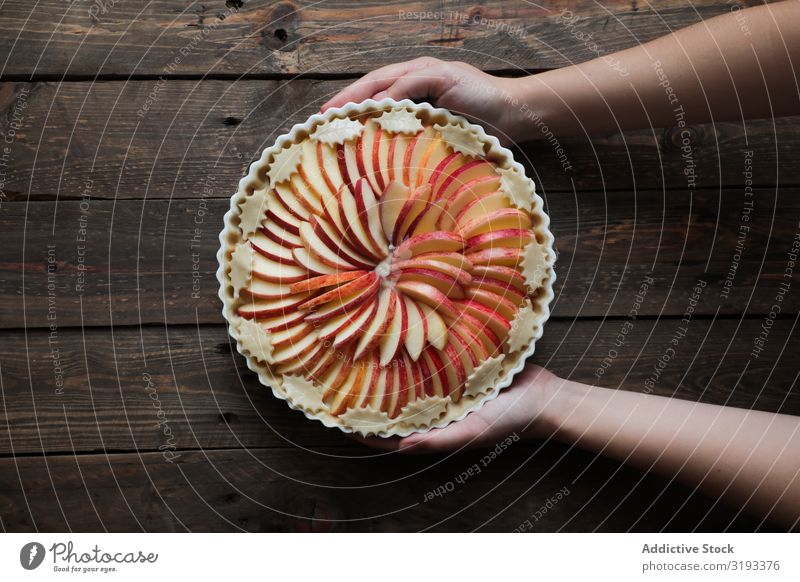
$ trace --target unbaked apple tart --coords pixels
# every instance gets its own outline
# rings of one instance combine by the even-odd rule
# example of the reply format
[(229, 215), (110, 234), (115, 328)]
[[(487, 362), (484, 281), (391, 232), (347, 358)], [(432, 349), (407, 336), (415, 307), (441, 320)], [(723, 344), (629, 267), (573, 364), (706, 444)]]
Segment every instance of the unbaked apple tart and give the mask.
[(468, 414), (496, 395), (524, 365), (542, 331), (552, 294), (554, 251), (542, 200), (511, 153), (479, 127), (445, 110), (409, 101), (367, 101), (315, 115), (283, 136), (253, 164), (234, 195), (220, 239), (220, 294), (229, 328), (249, 366), (273, 392), (306, 415), (346, 431), (383, 436), (402, 435), (443, 426)]

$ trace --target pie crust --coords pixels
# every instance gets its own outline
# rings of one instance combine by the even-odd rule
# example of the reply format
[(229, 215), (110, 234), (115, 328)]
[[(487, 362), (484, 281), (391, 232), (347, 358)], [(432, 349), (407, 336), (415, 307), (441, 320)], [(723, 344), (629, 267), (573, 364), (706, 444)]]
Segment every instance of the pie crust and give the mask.
[[(401, 436), (443, 427), (477, 410), (511, 383), (513, 376), (523, 368), (526, 359), (533, 354), (536, 341), (541, 337), (543, 326), (549, 315), (549, 304), (553, 297), (555, 255), (548, 217), (543, 210), (543, 201), (535, 192), (534, 183), (526, 177), (522, 166), (513, 160), (511, 152), (501, 146), (496, 138), (486, 134), (482, 128), (443, 109), (406, 100), (400, 101), (385, 99), (380, 101), (368, 100), (358, 104), (351, 104), (312, 116), (303, 124), (295, 125), (289, 133), (278, 138), (273, 146), (264, 150), (260, 158), (252, 164), (247, 175), (240, 181), (238, 191), (232, 196), (230, 210), (226, 213), (220, 239), (218, 279), (220, 283), (219, 296), (223, 304), (223, 314), (228, 323), (228, 330), (237, 343), (237, 349), (246, 359), (248, 367), (257, 373), (262, 384), (271, 388), (276, 397), (286, 400), (290, 407), (304, 413), (308, 418), (319, 420), (326, 426), (364, 435)], [(292, 229), (284, 238), (291, 240), (276, 251), (281, 256), (265, 253), (270, 258), (264, 263), (263, 250), (257, 243), (275, 222), (275, 212), (268, 215), (270, 209), (288, 209), (276, 187), (290, 189), (306, 167), (315, 164), (325, 174), (325, 162), (319, 153), (314, 161), (311, 156), (323, 147), (329, 148), (343, 158), (351, 156), (338, 167), (344, 184), (328, 182), (330, 188), (343, 187), (352, 192), (356, 190), (355, 181), (361, 189), (371, 185), (380, 213), (384, 212), (380, 189), (387, 186), (388, 180), (375, 178), (380, 173), (387, 173), (375, 157), (374, 171), (363, 181), (365, 164), (353, 162), (353, 152), (362, 145), (362, 137), (368, 124), (388, 141), (396, 135), (410, 141), (423, 132), (431, 142), (440, 140), (443, 155), (452, 156), (452, 162), (442, 161), (444, 169), (437, 178), (430, 178), (437, 173), (432, 164), (426, 165), (419, 162), (428, 158), (421, 154), (415, 170), (409, 170), (403, 175), (409, 192), (432, 182), (436, 193), (426, 190), (431, 202), (439, 195), (447, 202), (446, 207), (451, 210), (459, 201), (458, 193), (466, 193), (461, 184), (446, 188), (441, 177), (454, 168), (458, 159), (478, 165), (481, 161), (489, 162), (492, 176), (483, 176), (506, 195), (497, 200), (506, 200), (502, 210), (520, 219), (521, 228), (504, 229), (505, 222), (496, 222), (502, 226), (488, 229), (491, 234), (499, 229), (509, 232), (527, 231), (522, 238), (501, 239), (522, 242), (507, 242), (510, 247), (519, 249), (519, 256), (511, 267), (524, 279), (524, 298), (511, 294), (511, 302), (517, 305), (512, 315), (502, 320), (506, 330), (504, 338), (490, 331), (479, 336), (475, 333), (478, 318), (465, 316), (465, 302), (485, 298), (486, 271), (482, 271), (484, 278), (477, 282), (474, 266), (465, 267), (469, 262), (460, 264), (469, 274), (458, 281), (464, 285), (443, 290), (459, 313), (457, 318), (448, 317), (449, 310), (430, 300), (430, 294), (408, 295), (410, 286), (402, 283), (407, 273), (418, 273), (426, 269), (404, 271), (402, 261), (419, 258), (416, 252), (423, 248), (422, 244), (401, 252), (402, 243), (416, 233), (423, 212), (418, 212), (417, 221), (397, 218), (394, 234), (402, 237), (393, 241), (391, 232), (383, 242), (377, 241), (378, 235), (365, 240), (374, 241), (368, 249), (363, 245), (354, 252), (353, 247), (365, 241), (346, 226), (336, 232), (346, 232), (347, 249), (329, 258), (336, 264), (347, 263), (354, 270), (366, 270), (371, 284), (377, 280), (361, 312), (364, 321), (357, 325), (354, 307), (348, 317), (340, 316), (343, 322), (355, 324), (353, 339), (336, 346), (339, 336), (332, 336), (323, 342), (319, 337), (321, 328), (328, 319), (318, 319), (306, 326), (307, 318), (322, 317), (323, 310), (332, 302), (306, 308), (304, 303), (333, 289), (342, 289), (347, 283), (323, 287), (313, 291), (284, 293), (278, 300), (275, 294), (305, 280), (324, 275), (332, 270), (336, 273), (352, 269), (340, 266), (335, 268), (317, 261), (320, 271), (310, 272), (295, 260), (296, 254), (306, 252), (317, 259), (325, 254), (315, 255), (316, 248), (300, 235), (314, 231), (327, 219), (331, 228), (336, 227), (334, 217), (317, 207), (305, 209), (297, 208), (286, 217)], [(407, 310), (416, 307), (425, 322), (425, 315), (442, 310), (442, 319), (445, 323), (447, 347), (483, 344), (483, 358), (480, 349), (453, 351), (439, 351), (431, 342), (437, 342), (430, 332), (425, 337), (423, 351), (436, 350), (441, 362), (461, 360), (461, 364), (443, 364), (451, 368), (433, 371), (425, 364), (414, 363), (413, 355), (428, 364), (434, 361), (416, 352), (409, 353), (401, 339), (396, 353), (387, 348), (388, 357), (394, 356), (385, 366), (378, 363), (383, 354), (383, 340), (365, 343), (374, 347), (354, 358), (360, 338), (371, 330), (375, 335), (376, 326), (369, 325), (380, 311), (380, 300), (386, 294), (385, 304), (394, 303), (393, 313), (399, 313), (402, 296)], [(402, 396), (386, 390), (383, 396), (359, 386), (378, 383), (385, 388), (392, 383), (398, 385), (400, 372), (393, 372), (391, 367), (398, 366), (405, 369), (408, 380)], [(462, 240), (476, 241), (475, 236), (488, 232), (479, 225), (472, 228), (463, 228), (466, 223), (453, 219), (444, 231)], [(362, 263), (365, 255), (364, 251), (372, 251), (370, 266), (375, 266), (374, 274), (362, 265), (351, 265), (354, 254)], [(493, 260), (474, 254), (476, 247), (465, 243), (460, 253), (465, 256), (472, 252), (471, 259), (479, 263)], [(298, 329), (291, 326), (301, 326), (306, 331), (304, 336), (297, 335), (290, 338), (293, 343), (287, 347), (285, 328)], [(329, 363), (327, 368), (314, 375), (315, 366), (323, 367), (323, 361), (334, 353), (343, 360), (341, 364)], [(456, 371), (464, 372), (463, 382), (454, 387), (446, 382), (447, 378), (461, 377)], [(276, 328), (274, 321), (284, 315), (294, 322)], [(292, 350), (296, 348), (293, 360), (282, 360), (281, 351)], [(342, 207), (339, 219), (346, 223), (353, 217)], [(259, 305), (268, 305), (262, 312), (271, 310), (265, 319), (257, 316)], [(264, 264), (269, 266), (268, 285), (263, 284)], [(254, 299), (253, 294), (266, 293), (271, 299)], [(349, 393), (332, 388), (332, 384), (348, 387)], [(336, 383), (332, 377), (338, 373), (347, 380)], [(436, 374), (440, 376), (436, 383), (426, 381)], [(297, 227), (304, 219), (313, 226)], [(355, 371), (360, 365), (366, 370), (359, 376)], [(305, 177), (303, 184), (314, 184), (313, 179)], [(417, 291), (431, 288), (418, 285), (412, 289)], [(497, 291), (497, 279), (492, 279), (494, 287), (487, 287)], [(469, 217), (474, 218), (484, 216), (476, 211)], [(416, 285), (415, 275), (408, 275), (412, 283)], [(381, 378), (381, 374), (393, 376), (392, 380)], [(294, 252), (298, 245), (309, 248)], [(476, 289), (485, 295), (475, 298)], [(391, 257), (384, 260), (381, 249)], [(493, 249), (492, 244), (477, 250)], [(493, 328), (484, 322), (484, 330)], [(383, 152), (384, 160), (392, 160)], [(494, 341), (496, 348), (489, 353)], [(438, 337), (438, 345), (445, 339)], [(426, 377), (426, 367), (431, 373)], [(389, 330), (378, 332), (385, 335)], [(360, 216), (366, 213), (362, 208)]]

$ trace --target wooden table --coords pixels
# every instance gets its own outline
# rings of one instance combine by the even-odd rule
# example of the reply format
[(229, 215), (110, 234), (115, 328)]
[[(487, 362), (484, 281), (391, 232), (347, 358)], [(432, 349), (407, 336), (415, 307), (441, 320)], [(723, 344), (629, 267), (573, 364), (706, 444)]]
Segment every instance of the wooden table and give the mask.
[[(220, 313), (214, 260), (223, 216), (238, 179), (261, 150), (352, 79), (380, 65), (425, 54), (468, 61), (488, 71), (519, 75), (594, 57), (589, 45), (574, 40), (574, 30), (590, 33), (604, 55), (733, 8), (726, 0), (667, 0), (654, 7), (629, 1), (519, 2), (311, 2), (134, 0), (5, 2), (0, 9), (1, 74), (0, 217), (0, 390), (0, 525), (7, 531), (308, 531), (514, 530), (529, 519), (535, 531), (768, 530), (772, 527), (666, 480), (560, 444), (518, 442), (484, 467), (480, 451), (443, 457), (379, 455), (302, 416), (268, 394), (233, 350)], [(637, 131), (561, 141), (573, 169), (565, 171), (550, 145), (542, 141), (517, 150), (546, 201), (559, 251), (557, 297), (534, 361), (575, 380), (699, 401), (797, 414), (799, 289), (794, 279), (758, 359), (750, 354), (776, 299), (800, 217), (800, 118)], [(650, 383), (683, 319), (698, 280), (708, 283), (678, 346)], [(580, 17), (571, 29), (557, 22), (564, 6)], [(630, 318), (643, 279), (653, 280), (634, 318)], [(694, 180), (689, 180), (681, 147), (689, 143)], [(615, 343), (626, 320), (633, 324), (623, 344)], [(477, 462), (481, 472), (459, 478)]]

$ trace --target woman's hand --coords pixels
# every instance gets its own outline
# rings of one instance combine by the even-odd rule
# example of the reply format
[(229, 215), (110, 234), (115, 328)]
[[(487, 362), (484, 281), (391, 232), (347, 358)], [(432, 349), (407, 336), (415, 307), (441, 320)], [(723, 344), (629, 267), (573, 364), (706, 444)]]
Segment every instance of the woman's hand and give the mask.
[(332, 107), (339, 107), (349, 102), (360, 102), (369, 98), (378, 100), (388, 97), (397, 100), (406, 98), (419, 101), (427, 101), (436, 106), (443, 107), (479, 123), (489, 132), (498, 137), (503, 145), (509, 145), (523, 138), (523, 125), (514, 115), (519, 113), (518, 109), (508, 104), (508, 100), (515, 96), (518, 84), (515, 79), (495, 77), (463, 62), (449, 62), (430, 57), (422, 57), (411, 61), (389, 65), (369, 73), (343, 90), (322, 106), (322, 111)]
[(538, 366), (529, 365), (515, 377), (513, 385), (502, 391), (498, 397), (487, 403), (477, 412), (470, 414), (463, 420), (452, 424), (442, 429), (434, 429), (427, 433), (415, 434), (402, 438), (385, 439), (376, 437), (358, 440), (370, 446), (387, 450), (396, 450), (406, 453), (439, 453), (494, 445), (501, 440), (515, 432), (521, 438), (544, 438), (550, 434), (542, 414), (551, 398), (556, 383), (562, 381), (553, 374)]

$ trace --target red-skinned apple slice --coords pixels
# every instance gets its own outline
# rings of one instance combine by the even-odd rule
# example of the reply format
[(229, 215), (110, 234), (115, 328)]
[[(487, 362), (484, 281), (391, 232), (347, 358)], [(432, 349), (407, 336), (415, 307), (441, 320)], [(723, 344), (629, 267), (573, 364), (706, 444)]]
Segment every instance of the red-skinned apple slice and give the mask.
[[(476, 318), (469, 314), (464, 310), (461, 315), (461, 318), (453, 325), (459, 325), (465, 329), (471, 341), (481, 342), (480, 350), (475, 352), (479, 357), (479, 359), (487, 359), (497, 352), (502, 342), (490, 327), (482, 323)], [(477, 349), (473, 346), (473, 350)]]
[(341, 272), (329, 275), (324, 275), (308, 278), (291, 285), (291, 289), (292, 293), (296, 293), (308, 291), (312, 291), (326, 287), (342, 284), (367, 274), (367, 271), (353, 271)]
[(346, 295), (342, 295), (341, 300), (334, 300), (327, 303), (307, 315), (305, 320), (314, 323), (318, 323), (349, 312), (374, 299), (380, 285), (380, 281), (376, 278), (370, 286), (354, 294)]
[(383, 184), (381, 180), (379, 167), (377, 161), (377, 140), (380, 140), (380, 135), (381, 129), (373, 119), (369, 119), (364, 125), (364, 129), (358, 141), (356, 151), (356, 156), (359, 172), (364, 177), (369, 180), (370, 185), (375, 192), (383, 192)]
[(511, 285), (518, 289), (523, 294), (525, 294), (526, 286), (524, 277), (515, 269), (508, 267), (491, 265), (487, 266), (474, 266), (472, 270), (474, 280), (479, 283), (481, 279), (485, 278), (498, 280)]
[(317, 234), (312, 223), (303, 223), (300, 228), (300, 235), (304, 244), (304, 248), (321, 262), (337, 270), (351, 270), (357, 267), (353, 264), (345, 260), (338, 248), (335, 250), (329, 247)]
[(473, 341), (468, 335), (464, 333), (464, 327), (459, 325), (452, 325), (449, 331), (449, 344), (453, 346), (457, 355), (459, 358), (467, 377), (471, 374), (475, 367), (479, 365), (480, 361), (471, 346), (471, 343), (480, 343), (476, 337)]
[[(486, 177), (496, 177), (493, 164), (485, 160), (471, 160), (460, 166), (455, 167), (451, 165), (448, 169), (450, 172), (441, 180), (436, 193), (436, 198), (450, 203), (454, 198), (454, 194), (461, 188), (471, 188), (474, 182)], [(486, 191), (496, 190), (499, 185), (499, 180), (495, 183), (495, 187)]]
[(279, 245), (290, 249), (302, 246), (302, 242), (299, 237), (288, 230), (275, 224), (271, 219), (267, 219), (263, 228), (260, 229), (260, 232), (265, 235)]
[(454, 340), (449, 340), (441, 354), (445, 354), (443, 360), (447, 362), (444, 369), (448, 379), (447, 384), (450, 389), (449, 394), (454, 402), (458, 402), (463, 391), (463, 386), (466, 381), (468, 375), (464, 367), (454, 344)]
[(309, 298), (307, 293), (287, 296), (276, 299), (254, 299), (244, 303), (238, 309), (239, 315), (246, 319), (254, 319), (269, 318), (286, 314), (298, 308), (299, 304)]
[(290, 180), (289, 185), (294, 195), (303, 207), (311, 214), (319, 215), (322, 211), (322, 204), (319, 195), (308, 185), (300, 174), (294, 174)]
[(295, 217), (302, 221), (306, 220), (310, 217), (311, 213), (300, 201), (294, 192), (289, 182), (285, 182), (275, 185), (273, 190), (277, 198), (286, 209)]
[(476, 301), (467, 300), (460, 303), (463, 309), (463, 314), (469, 315), (490, 328), (501, 343), (507, 336), (511, 326), (510, 322), (502, 315), (490, 307)]
[(518, 266), (523, 257), (523, 248), (518, 248), (497, 247), (495, 248), (489, 248), (474, 252), (467, 253), (465, 256), (476, 266), (488, 266), (493, 265), (497, 266), (514, 267)]
[(437, 351), (430, 348), (426, 348), (421, 355), (420, 362), (424, 362), (431, 377), (433, 388), (433, 395), (441, 397), (445, 397), (449, 394), (450, 390), (448, 377), (444, 369), (444, 365), (441, 360)]
[(317, 142), (313, 140), (307, 140), (302, 143), (301, 163), (298, 167), (298, 172), (304, 183), (321, 201), (331, 197), (335, 197), (337, 190), (329, 188), (323, 175), (322, 166), (318, 163), (317, 152)]
[(392, 141), (392, 134), (381, 130), (377, 136), (373, 148), (373, 164), (377, 172), (379, 187), (376, 191), (383, 193), (391, 182), (390, 175), (391, 160), (389, 152)]
[(442, 231), (435, 231), (414, 236), (408, 239), (398, 246), (394, 254), (397, 259), (404, 260), (424, 253), (433, 252), (457, 252), (462, 250), (464, 245), (464, 240), (459, 234)]
[(250, 240), (252, 246), (254, 250), (263, 256), (271, 260), (284, 265), (296, 265), (294, 258), (292, 247), (281, 246), (263, 233), (257, 231)]
[(299, 341), (285, 345), (280, 349), (274, 349), (272, 352), (272, 358), (275, 363), (280, 364), (296, 359), (300, 359), (310, 351), (318, 346), (317, 335), (312, 329), (312, 333), (305, 334)]
[(459, 226), (459, 230), (462, 236), (467, 239), (486, 232), (509, 229), (515, 229), (526, 230), (530, 228), (531, 224), (530, 216), (524, 211), (514, 208), (506, 208), (491, 212), (483, 216), (481, 216)]
[(351, 406), (363, 384), (365, 376), (369, 370), (366, 366), (358, 365), (354, 365), (349, 372), (345, 382), (331, 395), (329, 405), (331, 414), (335, 416), (342, 414)]
[(299, 227), (303, 219), (292, 214), (280, 200), (274, 191), (271, 190), (266, 193), (266, 209), (265, 214), (267, 218), (285, 229), (295, 235), (299, 233)]
[(447, 327), (443, 319), (433, 308), (426, 304), (422, 303), (418, 304), (426, 320), (426, 341), (436, 348), (441, 349), (446, 345), (448, 336)]
[(285, 330), (301, 321), (305, 317), (305, 313), (299, 310), (296, 310), (265, 318), (258, 318), (258, 322), (266, 331), (273, 332), (277, 332)]
[(281, 298), (292, 294), (290, 285), (265, 281), (259, 278), (252, 278), (247, 288), (247, 292), (253, 297), (261, 299)]
[(366, 179), (361, 179), (356, 183), (355, 190), (355, 199), (358, 211), (358, 215), (365, 232), (368, 237), (370, 245), (374, 252), (373, 255), (379, 259), (384, 258), (388, 253), (388, 242), (383, 231), (380, 216), (380, 208), (377, 199), (373, 190), (369, 183)]
[(407, 232), (408, 235), (414, 236), (434, 231), (439, 230), (438, 223), (441, 216), (445, 211), (445, 206), (436, 201), (429, 201), (425, 208), (419, 214)]
[(391, 181), (387, 186), (381, 197), (380, 204), (380, 217), (383, 231), (392, 243), (394, 241), (393, 237), (401, 210), (409, 199), (413, 191), (397, 181)]
[(375, 312), (378, 303), (372, 298), (367, 303), (368, 307), (357, 317), (340, 331), (336, 336), (333, 343), (334, 348), (338, 349), (357, 339), (363, 334)]
[(308, 310), (317, 308), (321, 305), (334, 301), (339, 302), (346, 302), (350, 300), (351, 296), (367, 292), (373, 290), (376, 284), (380, 284), (376, 273), (366, 273), (366, 274), (308, 300), (299, 307)]
[(283, 264), (268, 258), (260, 253), (253, 253), (252, 276), (269, 282), (285, 284), (293, 284), (304, 280), (308, 275), (306, 270), (296, 265)]
[(297, 264), (309, 271), (312, 274), (317, 275), (334, 274), (338, 272), (338, 269), (333, 268), (321, 262), (304, 248), (296, 248), (292, 250), (293, 256)]
[(426, 184), (414, 190), (409, 198), (401, 209), (395, 224), (395, 230), (392, 235), (392, 239), (396, 245), (405, 239), (408, 232), (413, 230), (421, 216), (422, 212), (427, 208), (430, 200), (431, 190), (429, 185)]
[(400, 359), (398, 367), (400, 381), (396, 385), (398, 396), (394, 409), (391, 416), (395, 417), (399, 414), (403, 407), (407, 405), (411, 400), (413, 395), (413, 377), (411, 373), (411, 361), (408, 355), (405, 351), (401, 351)]
[(445, 252), (431, 251), (433, 252), (421, 253), (415, 256), (413, 260), (428, 260), (446, 263), (456, 268), (470, 272), (472, 271), (472, 264), (459, 252)]
[(464, 297), (464, 290), (454, 277), (437, 270), (421, 268), (404, 268), (398, 272), (397, 281), (418, 281), (426, 283), (436, 288), (450, 298), (459, 299)]
[[(342, 361), (341, 352), (331, 349), (326, 349), (318, 355), (320, 356), (313, 368), (308, 372), (307, 377), (319, 383), (324, 384), (327, 378), (335, 374), (336, 365)], [(321, 344), (328, 348), (329, 346)]]
[(427, 321), (419, 306), (407, 297), (404, 299), (406, 311), (408, 318), (408, 327), (404, 343), (406, 351), (412, 360), (416, 361), (425, 345), (427, 337)]
[(314, 367), (319, 356), (323, 351), (323, 346), (318, 343), (314, 343), (311, 347), (300, 356), (282, 363), (276, 365), (276, 371), (278, 375), (287, 375), (291, 374), (304, 376), (308, 374), (310, 370)]
[(345, 243), (345, 238), (325, 219), (321, 217), (315, 217), (311, 221), (315, 233), (324, 244), (333, 252), (349, 263), (360, 269), (371, 269), (373, 266), (373, 260), (367, 258), (354, 250), (349, 242), (349, 238)]
[[(345, 233), (351, 243), (357, 252), (365, 256), (380, 259), (384, 256), (379, 249), (373, 247), (373, 242), (360, 216), (359, 205), (354, 194), (345, 188), (340, 195), (340, 213), (344, 219)], [(366, 181), (362, 180), (361, 185), (366, 184)]]
[(375, 381), (371, 383), (367, 393), (359, 405), (364, 408), (371, 406), (381, 410), (382, 402), (388, 387), (391, 375), (390, 371), (383, 367), (379, 366), (377, 354), (373, 354), (372, 364)]
[(447, 143), (443, 140), (441, 136), (437, 135), (428, 148), (420, 161), (420, 169), (417, 173), (415, 186), (418, 186), (429, 182), (432, 172), (439, 166), (440, 162), (450, 155), (452, 151)]
[(532, 233), (530, 230), (510, 229), (504, 229), (502, 230), (497, 230), (478, 235), (467, 240), (466, 244), (468, 252), (473, 252), (479, 250), (490, 248), (506, 247), (513, 248), (522, 248), (531, 242)]
[(362, 388), (358, 392), (350, 404), (350, 408), (357, 408), (365, 406), (374, 399), (377, 392), (381, 374), (381, 369), (377, 364), (377, 356), (373, 354), (373, 356), (368, 360), (359, 363), (367, 368)]
[(338, 192), (345, 184), (340, 168), (338, 155), (335, 147), (321, 142), (317, 142), (316, 158), (321, 170), (322, 177), (330, 192)]
[(461, 285), (466, 285), (472, 283), (472, 277), (469, 272), (464, 269), (454, 266), (450, 263), (441, 260), (426, 258), (424, 254), (411, 259), (399, 261), (392, 264), (391, 271), (396, 272), (402, 271), (408, 269), (429, 269), (438, 271), (454, 279)]
[(373, 349), (378, 346), (383, 335), (393, 319), (396, 308), (396, 301), (394, 297), (394, 291), (389, 288), (385, 288), (380, 291), (378, 298), (377, 307), (371, 321), (368, 322), (366, 327), (358, 342), (354, 353), (354, 357), (357, 361), (363, 354), (372, 352)]
[(438, 223), (441, 230), (452, 230), (456, 223), (455, 219), (461, 212), (464, 208), (476, 200), (480, 199), (497, 190), (500, 185), (500, 179), (496, 174), (491, 174), (474, 179), (462, 185), (457, 189), (448, 197), (442, 199), (447, 201), (442, 204), (446, 207), (446, 212), (442, 213)]
[(314, 330), (313, 326), (303, 321), (301, 321), (293, 326), (281, 331), (272, 332), (270, 338), (273, 350), (280, 350), (284, 348), (297, 343), (304, 338)]
[(386, 374), (385, 387), (384, 385), (383, 394), (380, 401), (379, 409), (390, 414), (394, 408), (397, 400), (397, 393), (396, 386), (399, 381), (399, 373), (396, 365), (384, 367)]
[(432, 188), (433, 194), (433, 199), (436, 200), (440, 182), (448, 175), (450, 170), (468, 163), (469, 159), (457, 152), (453, 152), (442, 159), (430, 174), (428, 181)]
[(408, 327), (408, 317), (403, 299), (398, 293), (393, 291), (392, 295), (395, 303), (395, 307), (394, 314), (385, 332), (381, 337), (379, 342), (380, 360), (380, 364), (384, 366), (388, 365), (396, 356), (404, 343)]
[(431, 126), (426, 126), (423, 130), (414, 135), (408, 147), (405, 152), (405, 157), (403, 163), (403, 182), (412, 187), (417, 187), (417, 177), (418, 173), (424, 170), (421, 162), (431, 144), (435, 141), (435, 131)]
[(390, 146), (389, 153), (391, 160), (389, 170), (389, 181), (399, 181), (408, 186), (408, 183), (404, 181), (404, 167), (405, 153), (413, 138), (409, 135), (397, 133), (393, 135)]
[(495, 191), (475, 199), (470, 202), (459, 211), (455, 219), (455, 224), (462, 225), (474, 219), (488, 214), (494, 211), (510, 207), (509, 199), (505, 193), (501, 191)]
[(396, 284), (396, 289), (407, 295), (416, 301), (424, 303), (437, 310), (440, 315), (447, 320), (451, 320), (458, 317), (458, 310), (455, 304), (444, 294), (436, 288), (428, 284), (416, 281), (401, 281)]
[(325, 340), (332, 339), (348, 325), (357, 318), (370, 306), (369, 302), (362, 302), (361, 305), (355, 307), (349, 311), (323, 321), (318, 328), (320, 340)]
[(340, 161), (340, 171), (344, 179), (346, 184), (351, 191), (355, 183), (362, 175), (359, 169), (357, 156), (358, 144), (358, 139), (353, 138), (338, 146), (337, 155)]
[(482, 278), (474, 284), (480, 288), (508, 298), (517, 304), (521, 304), (525, 297), (525, 293), (513, 285), (496, 279)]
[(506, 320), (512, 321), (518, 310), (518, 306), (513, 303), (510, 299), (480, 288), (468, 287), (465, 291), (467, 297), (496, 311)]

